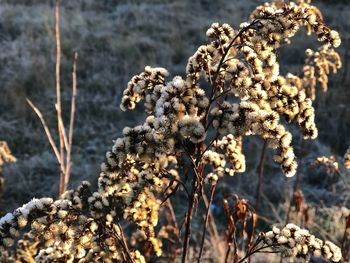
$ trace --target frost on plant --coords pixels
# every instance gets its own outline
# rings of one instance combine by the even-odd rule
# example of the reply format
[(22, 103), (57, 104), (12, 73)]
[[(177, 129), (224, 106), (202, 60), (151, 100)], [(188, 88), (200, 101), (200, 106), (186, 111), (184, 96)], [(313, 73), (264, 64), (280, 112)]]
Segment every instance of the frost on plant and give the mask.
[[(57, 260), (68, 262), (145, 262), (145, 255), (129, 243), (121, 226), (121, 222), (129, 221), (141, 231), (157, 256), (162, 256), (162, 243), (155, 228), (159, 220), (159, 209), (164, 197), (162, 193), (170, 182), (181, 182), (186, 172), (191, 183), (191, 189), (187, 214), (183, 258), (186, 259), (190, 229), (191, 213), (204, 183), (217, 184), (223, 176), (244, 172), (246, 164), (242, 148), (242, 139), (246, 136), (255, 135), (267, 140), (270, 148), (277, 149), (273, 160), (279, 164), (285, 176), (290, 177), (296, 173), (297, 163), (292, 144), (292, 135), (281, 120), (297, 124), (306, 139), (317, 138), (317, 130), (314, 120), (313, 95), (317, 81), (325, 89), (330, 70), (336, 71), (340, 64), (339, 56), (332, 48), (340, 45), (339, 34), (325, 25), (318, 9), (305, 2), (275, 1), (258, 7), (252, 13), (248, 21), (235, 28), (227, 24), (213, 23), (207, 32), (209, 43), (201, 46), (188, 60), (185, 77), (177, 76), (170, 80), (167, 69), (147, 66), (142, 73), (133, 77), (124, 92), (120, 108), (124, 111), (134, 109), (142, 100), (148, 116), (141, 125), (123, 128), (123, 137), (117, 139), (102, 164), (97, 191), (93, 192), (86, 181), (77, 189), (68, 191), (57, 201), (47, 198), (35, 199), (0, 219), (0, 244), (3, 258), (12, 257), (6, 251), (15, 244), (23, 230), (30, 233), (23, 239), (35, 240), (36, 246), (31, 255), (39, 262), (51, 262)], [(280, 73), (280, 65), (276, 57), (277, 50), (288, 43), (301, 27), (306, 27), (309, 33), (314, 33), (323, 46), (316, 52), (308, 50), (303, 75), (299, 76), (290, 73), (285, 76)], [(313, 250), (313, 236), (298, 229), (291, 234), (295, 240), (291, 255), (297, 256), (317, 253), (338, 262), (341, 256), (336, 246), (326, 241)], [(280, 240), (282, 236), (266, 234), (264, 241)], [(299, 241), (295, 235), (300, 232), (303, 236)]]
[(342, 258), (341, 252), (340, 248), (333, 243), (329, 241), (324, 241), (310, 234), (308, 230), (299, 228), (299, 227), (293, 224), (287, 224), (284, 228), (280, 229), (276, 227), (273, 227), (272, 231), (267, 232), (261, 234), (261, 236), (263, 243), (273, 248), (281, 251), (284, 256), (288, 257), (292, 257), (303, 258), (309, 260), (313, 256), (319, 257), (323, 257), (332, 261), (333, 262), (339, 262)]

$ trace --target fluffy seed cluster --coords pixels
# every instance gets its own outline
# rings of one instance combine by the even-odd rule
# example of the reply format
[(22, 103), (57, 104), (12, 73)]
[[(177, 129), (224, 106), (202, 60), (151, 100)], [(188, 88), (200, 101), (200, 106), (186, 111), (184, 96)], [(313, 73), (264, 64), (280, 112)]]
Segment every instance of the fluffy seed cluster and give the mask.
[(242, 141), (241, 137), (234, 137), (231, 133), (221, 139), (216, 141), (213, 147), (213, 150), (209, 150), (204, 153), (203, 158), (205, 164), (208, 164), (212, 167), (213, 171), (206, 176), (205, 181), (210, 184), (216, 183), (219, 178), (224, 175), (228, 175), (233, 176), (235, 172), (241, 173), (245, 171), (245, 157), (242, 152)]
[[(67, 262), (123, 262), (131, 258), (135, 262), (145, 262), (146, 258), (135, 248), (127, 251), (121, 226), (125, 220), (132, 223), (144, 234), (146, 241), (152, 244), (154, 255), (161, 256), (161, 243), (155, 230), (163, 191), (174, 175), (185, 174), (188, 159), (210, 174), (198, 176), (199, 180), (214, 184), (222, 175), (245, 171), (245, 158), (242, 152), (242, 137), (252, 135), (260, 136), (268, 141), (270, 147), (279, 150), (273, 159), (280, 164), (285, 176), (294, 176), (297, 166), (292, 145), (292, 137), (281, 121), (296, 122), (306, 138), (315, 138), (317, 134), (311, 98), (306, 91), (308, 76), (281, 75), (276, 55), (278, 49), (290, 39), (301, 27), (305, 27), (327, 45), (339, 46), (339, 34), (325, 25), (317, 9), (305, 2), (278, 1), (258, 7), (252, 14), (250, 20), (236, 29), (227, 24), (213, 23), (207, 32), (209, 43), (201, 46), (188, 60), (185, 77), (176, 76), (171, 80), (166, 80), (169, 74), (166, 69), (147, 67), (142, 73), (133, 77), (124, 92), (120, 108), (124, 111), (133, 109), (143, 100), (148, 117), (141, 125), (124, 128), (122, 137), (116, 140), (101, 166), (97, 190), (93, 193), (85, 182), (79, 188), (65, 193), (61, 200), (55, 201), (46, 198), (34, 200), (0, 219), (0, 252), (12, 246), (22, 230), (27, 229), (39, 241), (35, 259), (40, 262), (62, 261)], [(309, 54), (315, 69), (327, 75), (334, 67), (328, 62), (335, 58), (334, 54), (329, 57), (322, 50), (317, 53)], [(214, 133), (214, 138), (208, 137)]]
[(339, 262), (342, 258), (341, 249), (333, 243), (329, 241), (325, 241), (325, 242), (311, 234), (306, 229), (302, 229), (294, 224), (288, 224), (282, 229), (275, 227), (271, 231), (261, 234), (264, 243), (272, 247), (281, 251), (284, 256), (289, 257), (303, 258), (307, 261), (312, 256), (319, 257), (323, 257), (334, 262)]
[[(21, 245), (17, 251), (26, 251), (26, 256), (31, 257), (37, 262), (51, 262), (59, 260), (66, 262), (125, 262), (126, 256), (123, 252), (121, 242), (122, 238), (120, 228), (116, 221), (117, 213), (110, 210), (110, 201), (97, 193), (91, 193), (88, 182), (83, 182), (79, 188), (66, 192), (62, 199), (55, 201), (50, 198), (33, 199), (32, 201), (17, 209), (13, 213), (9, 213), (0, 219), (0, 231), (1, 237), (0, 244), (1, 254), (2, 258), (6, 257), (6, 249), (14, 245), (15, 241), (20, 235), (20, 231), (29, 226), (30, 228), (29, 236), (35, 240), (35, 247), (29, 247), (34, 243), (24, 239), (17, 242)], [(143, 262), (141, 258), (139, 261), (134, 262)]]
[(312, 162), (312, 166), (321, 166), (321, 165), (325, 166), (327, 174), (332, 175), (338, 171), (339, 167), (339, 165), (336, 159), (333, 155), (332, 155), (328, 157), (326, 156), (321, 156), (317, 158)]
[(313, 100), (316, 98), (316, 86), (318, 82), (321, 87), (323, 92), (326, 92), (328, 88), (328, 75), (332, 72), (335, 74), (342, 65), (341, 61), (340, 56), (335, 50), (331, 48), (327, 45), (323, 45), (316, 51), (312, 51), (311, 49), (307, 49), (306, 52), (307, 57), (304, 64), (303, 69), (303, 79), (304, 87), (308, 96)]

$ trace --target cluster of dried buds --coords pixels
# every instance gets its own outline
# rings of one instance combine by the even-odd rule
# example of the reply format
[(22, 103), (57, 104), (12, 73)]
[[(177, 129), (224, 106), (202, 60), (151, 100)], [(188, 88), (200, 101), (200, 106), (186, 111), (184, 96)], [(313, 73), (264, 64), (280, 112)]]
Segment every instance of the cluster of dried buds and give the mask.
[[(279, 149), (274, 159), (281, 167), (286, 176), (294, 176), (297, 166), (292, 146), (292, 137), (281, 122), (283, 118), (290, 122), (295, 120), (306, 138), (315, 138), (317, 134), (312, 103), (306, 92), (307, 78), (281, 75), (276, 55), (278, 49), (302, 27), (306, 27), (328, 46), (332, 45), (336, 47), (340, 44), (339, 34), (325, 25), (316, 8), (306, 3), (276, 1), (259, 7), (252, 14), (250, 20), (234, 30), (230, 25), (214, 23), (207, 32), (210, 43), (199, 47), (195, 54), (189, 58), (185, 77), (176, 76), (170, 81), (165, 80), (169, 74), (166, 69), (146, 67), (143, 73), (133, 77), (124, 92), (121, 104), (121, 110), (133, 110), (142, 99), (148, 115), (143, 124), (132, 128), (126, 127), (123, 131), (123, 137), (117, 139), (102, 165), (96, 193), (91, 191), (86, 183), (74, 191), (68, 191), (58, 202), (47, 198), (33, 200), (0, 220), (0, 246), (2, 252), (12, 245), (22, 229), (29, 224), (31, 234), (39, 238), (39, 248), (36, 258), (40, 261), (51, 261), (63, 260), (67, 262), (120, 261), (131, 259), (135, 262), (144, 262), (145, 258), (138, 250), (128, 249), (120, 223), (124, 219), (134, 223), (144, 234), (153, 247), (155, 255), (161, 255), (161, 243), (155, 230), (160, 204), (160, 193), (169, 179), (185, 172), (189, 158), (196, 173), (192, 174), (198, 180), (213, 184), (222, 176), (245, 171), (245, 160), (242, 150), (242, 137), (256, 134), (267, 140), (271, 148)], [(202, 77), (210, 85), (209, 94), (203, 84)], [(320, 60), (318, 55), (308, 59)], [(322, 67), (322, 74), (329, 72)], [(213, 130), (216, 135), (210, 139)], [(321, 70), (316, 66), (315, 71)], [(208, 171), (207, 176), (202, 173)]]
[(269, 246), (282, 252), (283, 255), (287, 257), (294, 257), (309, 260), (311, 256), (319, 257), (323, 257), (334, 262), (339, 262), (342, 258), (341, 249), (333, 243), (329, 241), (325, 241), (325, 242), (311, 234), (306, 229), (302, 229), (294, 224), (288, 224), (282, 229), (275, 227), (273, 227), (272, 231), (267, 232), (260, 235), (264, 243)]
[(309, 49), (306, 50), (307, 59), (304, 64), (303, 71), (303, 80), (304, 86), (308, 96), (313, 100), (316, 98), (316, 84), (319, 83), (323, 92), (326, 92), (328, 88), (328, 75), (332, 72), (335, 74), (342, 65), (340, 57), (338, 53), (334, 49), (330, 49), (327, 45), (322, 45), (316, 52)]
[(312, 162), (312, 166), (321, 166), (321, 165), (325, 166), (327, 174), (332, 175), (338, 171), (339, 167), (339, 165), (335, 157), (335, 156), (332, 155), (328, 157), (326, 156), (322, 156), (318, 157)]

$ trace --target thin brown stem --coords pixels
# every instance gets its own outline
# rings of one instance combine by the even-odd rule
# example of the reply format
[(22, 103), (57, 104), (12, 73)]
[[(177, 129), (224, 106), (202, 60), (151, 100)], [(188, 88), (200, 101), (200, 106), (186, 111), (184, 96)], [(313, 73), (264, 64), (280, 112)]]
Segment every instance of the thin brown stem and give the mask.
[(177, 230), (179, 233), (179, 228), (176, 217), (173, 206), (172, 205), (171, 201), (169, 198), (167, 201), (167, 205), (169, 209), (174, 225), (174, 226)]
[(265, 139), (262, 150), (258, 167), (258, 182), (256, 192), (256, 196), (255, 200), (256, 200), (255, 206), (255, 210), (258, 212), (259, 210), (261, 198), (262, 188), (263, 179), (265, 163), (266, 159), (267, 139), (266, 141)]
[[(216, 238), (214, 239), (219, 240), (219, 236), (215, 221), (215, 220), (210, 210), (209, 211), (209, 222), (211, 227), (212, 235)], [(202, 194), (202, 198), (206, 207), (208, 207), (209, 202), (204, 192)]]
[(57, 147), (54, 141), (50, 131), (40, 110), (27, 98), (27, 102), (29, 105), (37, 115), (39, 118), (41, 122), (47, 137), (50, 144), (55, 154), (56, 158), (59, 163), (61, 163), (60, 155)]
[(274, 247), (279, 245), (280, 244), (275, 244), (262, 246), (258, 248), (257, 247), (260, 242), (255, 247), (255, 249), (251, 250), (242, 258), (236, 262), (234, 263), (242, 263), (251, 256), (256, 253), (278, 253), (281, 251), (263, 251), (263, 249)]
[(66, 159), (66, 170), (65, 174), (64, 189), (62, 190), (66, 191), (70, 177), (72, 164), (71, 159), (71, 154), (73, 139), (73, 132), (75, 115), (76, 103), (76, 78), (77, 64), (78, 54), (76, 51), (73, 56), (72, 80), (72, 89), (71, 108), (70, 117), (68, 141), (68, 147), (66, 151), (67, 152)]
[(183, 244), (182, 263), (185, 263), (186, 261), (189, 243), (190, 238), (191, 234), (191, 226), (192, 216), (194, 208), (195, 201), (197, 194), (197, 190), (198, 186), (197, 185), (196, 178), (193, 178), (192, 185), (191, 194), (188, 206), (188, 210), (186, 215), (185, 232), (184, 240)]
[(350, 227), (350, 213), (345, 219), (345, 224), (344, 231), (341, 244), (341, 251), (344, 258), (345, 259), (346, 259), (348, 254), (349, 248), (349, 246), (346, 246), (347, 240), (347, 236), (348, 230)]
[[(299, 189), (300, 185), (302, 168), (302, 162), (303, 156), (304, 150), (303, 152), (304, 146), (304, 139), (302, 138), (300, 149), (300, 158), (299, 165), (297, 169), (296, 178), (293, 188), (292, 196), (290, 199), (286, 216), (285, 224), (287, 224), (289, 222), (293, 204), (293, 196), (295, 192)], [(283, 258), (281, 254), (280, 261), (280, 263), (284, 262), (283, 261)]]
[(61, 53), (60, 36), (59, 21), (60, 13), (59, 4), (59, 0), (56, 0), (55, 9), (55, 29), (56, 51), (56, 72), (55, 70), (56, 76), (56, 104), (55, 106), (57, 114), (57, 128), (59, 135), (59, 151), (61, 163), (60, 164), (60, 168), (59, 191), (59, 197), (62, 195), (64, 187), (65, 167), (64, 159), (65, 154), (64, 150), (65, 146), (65, 142), (64, 137), (65, 131), (62, 118), (61, 97), (60, 75)]
[[(304, 151), (304, 141), (302, 138), (300, 149), (300, 158), (299, 165), (297, 170), (295, 183), (294, 183), (292, 196), (298, 190), (300, 186), (301, 177), (302, 167), (302, 163)], [(287, 213), (286, 218), (285, 224), (287, 224), (289, 222), (290, 216), (291, 211), (293, 202), (293, 197), (291, 197)]]
[(227, 263), (229, 258), (231, 248), (231, 244), (228, 244), (227, 249), (225, 255), (225, 261), (223, 262)]
[(207, 223), (209, 218), (210, 210), (211, 205), (213, 200), (214, 194), (216, 188), (216, 184), (215, 184), (211, 186), (210, 191), (210, 197), (209, 202), (207, 206), (207, 209), (204, 223), (202, 237), (200, 248), (200, 250), (197, 262), (199, 263), (200, 262), (203, 251), (204, 244), (206, 235)]
[(128, 247), (126, 239), (124, 233), (120, 224), (118, 222), (118, 226), (120, 230), (121, 235), (120, 239), (117, 235), (117, 237), (119, 240), (124, 250), (124, 251), (126, 254), (129, 262), (134, 263), (135, 263), (135, 262), (132, 257), (130, 251), (129, 247)]

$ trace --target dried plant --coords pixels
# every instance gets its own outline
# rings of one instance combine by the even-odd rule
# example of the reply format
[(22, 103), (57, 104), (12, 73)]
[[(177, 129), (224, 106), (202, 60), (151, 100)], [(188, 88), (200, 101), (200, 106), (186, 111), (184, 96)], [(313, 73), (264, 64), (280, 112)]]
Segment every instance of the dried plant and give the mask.
[[(267, 146), (278, 150), (273, 160), (280, 165), (284, 174), (288, 177), (295, 175), (297, 164), (292, 145), (292, 136), (282, 121), (296, 122), (306, 139), (312, 139), (317, 136), (312, 99), (308, 98), (303, 77), (280, 74), (276, 53), (302, 26), (315, 33), (325, 48), (340, 46), (339, 34), (325, 25), (317, 9), (305, 2), (290, 2), (276, 1), (256, 8), (250, 16), (250, 20), (236, 29), (227, 24), (213, 23), (207, 32), (210, 43), (199, 47), (195, 54), (189, 58), (185, 77), (175, 76), (171, 81), (166, 80), (169, 74), (166, 69), (147, 66), (142, 73), (133, 77), (124, 92), (121, 104), (121, 110), (133, 110), (142, 99), (148, 116), (144, 123), (133, 128), (125, 127), (121, 138), (115, 140), (112, 149), (106, 153), (106, 160), (102, 164), (97, 190), (93, 192), (86, 181), (76, 189), (65, 192), (60, 200), (55, 201), (50, 198), (35, 199), (0, 219), (0, 251), (8, 251), (22, 231), (29, 231), (31, 237), (38, 239), (36, 262), (147, 262), (152, 255), (160, 257), (163, 251), (161, 239), (170, 228), (163, 228), (160, 236), (157, 227), (162, 205), (182, 189), (187, 198), (187, 210), (182, 225), (177, 229), (174, 219), (172, 232), (182, 238), (182, 262), (186, 262), (189, 254), (194, 216), (209, 187), (210, 199), (205, 202), (206, 210), (200, 253), (192, 257), (200, 261), (207, 224), (211, 216), (210, 209), (216, 187), (224, 176), (245, 171), (245, 159), (242, 149), (243, 137), (255, 134), (267, 141)], [(247, 254), (241, 258), (234, 250), (233, 257), (234, 262), (243, 262), (253, 254), (268, 248), (285, 248), (284, 243), (275, 244), (280, 238), (280, 233), (261, 235), (254, 244), (253, 237), (256, 215), (246, 200), (236, 197), (234, 205), (225, 199), (224, 204), (228, 225), (227, 232), (233, 243), (238, 229), (247, 235)], [(288, 224), (287, 228), (296, 242), (290, 246), (293, 256), (307, 258), (308, 253), (322, 255), (336, 262), (341, 259), (340, 249), (330, 242), (319, 243), (320, 249), (312, 242), (315, 238), (306, 231)], [(126, 224), (137, 228), (142, 233), (132, 238), (125, 229)], [(246, 226), (247, 222), (251, 222), (250, 230)]]
[(325, 242), (311, 234), (310, 234), (308, 230), (299, 228), (299, 227), (293, 224), (287, 224), (284, 228), (280, 229), (275, 227), (270, 231), (265, 233), (260, 236), (263, 241), (263, 243), (277, 250), (287, 257), (291, 257), (302, 258), (306, 260), (309, 260), (311, 256), (319, 257), (323, 257), (332, 261), (333, 262), (339, 262), (342, 258), (341, 250), (336, 245), (329, 241), (325, 241)]
[[(3, 193), (5, 184), (5, 180), (2, 173), (2, 166), (7, 163), (11, 163), (16, 162), (16, 158), (12, 155), (10, 150), (6, 142), (4, 141), (0, 141), (0, 197)], [(1, 210), (0, 212), (1, 214)]]
[(303, 193), (301, 189), (294, 191), (293, 196), (291, 201), (291, 205), (294, 210), (296, 217), (295, 222), (300, 222), (299, 225), (301, 226), (305, 226), (312, 221), (312, 217), (311, 213), (312, 211), (312, 207), (306, 203), (305, 198)]
[[(332, 71), (335, 74), (342, 65), (340, 55), (332, 48), (327, 44), (323, 44), (316, 52), (308, 48), (305, 52), (307, 56), (302, 67), (303, 74), (300, 77), (289, 72), (286, 76), (287, 82), (295, 86), (299, 90), (304, 91), (307, 98), (307, 104), (310, 104), (310, 98), (313, 102), (316, 97), (316, 86), (318, 82), (321, 86), (323, 92), (326, 92), (328, 88), (328, 77)], [(266, 155), (266, 148), (267, 141), (265, 140), (257, 170), (258, 178), (257, 188), (255, 197), (256, 201), (255, 207), (259, 210), (260, 202), (260, 198), (262, 190), (262, 184)], [(303, 8), (311, 8), (313, 13), (308, 16), (308, 22), (306, 25), (308, 36), (314, 31), (313, 26), (316, 25), (318, 20), (322, 20), (322, 13), (314, 6), (309, 5), (311, 1), (305, 1), (301, 0), (297, 2)], [(305, 119), (314, 118), (313, 110), (309, 109), (305, 109), (303, 114)], [(284, 5), (283, 1), (276, 1), (271, 6), (274, 8), (279, 8)], [(300, 178), (297, 178), (294, 190), (296, 192)], [(288, 108), (286, 119), (290, 121), (288, 112), (293, 110), (293, 105), (290, 110)], [(337, 47), (340, 43), (340, 40), (335, 40), (333, 44)], [(317, 130), (312, 128), (313, 132), (316, 132), (311, 138), (317, 137)], [(321, 33), (319, 40), (325, 37)], [(280, 104), (280, 108), (285, 105)], [(291, 42), (288, 38), (286, 41)], [(337, 34), (334, 30), (333, 34)], [(309, 123), (313, 123), (312, 119)], [(296, 177), (300, 177), (298, 173)], [(302, 143), (302, 149), (303, 147), (303, 141)]]
[[(223, 205), (227, 221), (226, 231), (227, 247), (225, 258), (225, 262), (232, 262), (237, 262), (239, 258), (238, 252), (240, 248), (237, 240), (240, 240), (242, 242), (246, 241), (245, 249), (240, 249), (244, 251), (249, 251), (253, 245), (254, 237), (254, 233), (257, 220), (257, 216), (252, 207), (251, 207), (246, 199), (241, 199), (236, 195), (232, 195), (224, 198)], [(234, 199), (233, 207), (230, 207), (230, 199)], [(230, 261), (230, 256), (232, 258)]]
[(0, 141), (0, 169), (5, 163), (9, 163), (16, 162), (16, 159), (12, 154), (6, 142), (4, 141)]
[(315, 167), (323, 165), (326, 169), (326, 171), (328, 175), (332, 175), (336, 173), (339, 169), (339, 165), (335, 157), (335, 156), (332, 155), (328, 157), (324, 156), (317, 157), (312, 163), (311, 165)]
[(73, 56), (72, 83), (71, 108), (69, 122), (68, 137), (64, 123), (62, 113), (61, 90), (60, 78), (61, 56), (61, 52), (59, 18), (60, 17), (59, 10), (59, 0), (56, 0), (55, 11), (55, 29), (56, 51), (56, 66), (55, 70), (56, 76), (56, 101), (55, 105), (57, 125), (57, 130), (59, 141), (58, 146), (56, 143), (41, 111), (27, 98), (27, 102), (40, 119), (49, 142), (53, 150), (60, 167), (58, 196), (60, 197), (67, 189), (71, 173), (72, 165), (71, 156), (73, 140), (73, 135), (76, 101), (76, 65), (78, 54), (75, 52)]
[[(345, 186), (350, 189), (348, 183), (347, 183), (345, 174), (341, 171), (339, 164), (339, 163), (334, 155), (332, 155), (328, 157), (326, 156), (321, 156), (315, 159), (311, 164), (312, 167), (317, 167), (322, 166), (326, 168), (326, 173), (331, 176), (332, 176), (335, 174), (337, 174), (342, 181)], [(346, 160), (344, 157), (344, 165), (346, 168)]]
[(344, 156), (344, 166), (348, 169), (350, 169), (350, 147), (349, 147)]
[(323, 92), (326, 92), (328, 88), (328, 76), (330, 72), (337, 73), (337, 71), (341, 66), (341, 60), (339, 55), (334, 49), (330, 49), (326, 46), (322, 46), (316, 51), (312, 51), (311, 49), (307, 49), (306, 52), (307, 58), (304, 65), (303, 70), (303, 81), (308, 97), (315, 101), (316, 95), (316, 85), (318, 82), (321, 86)]

